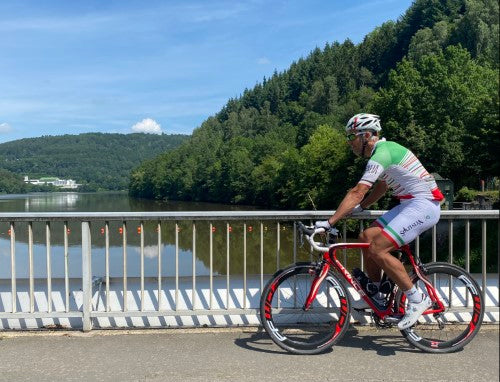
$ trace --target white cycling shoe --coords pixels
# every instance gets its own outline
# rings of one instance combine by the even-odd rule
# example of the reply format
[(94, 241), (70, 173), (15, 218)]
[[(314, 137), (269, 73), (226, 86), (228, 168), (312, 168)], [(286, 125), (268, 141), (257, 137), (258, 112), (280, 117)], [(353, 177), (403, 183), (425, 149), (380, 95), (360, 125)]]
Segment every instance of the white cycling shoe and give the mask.
[(401, 321), (397, 325), (399, 330), (403, 330), (408, 328), (414, 325), (425, 310), (426, 310), (432, 305), (432, 301), (428, 296), (424, 296), (423, 300), (419, 303), (409, 303), (406, 309), (405, 315), (402, 317)]

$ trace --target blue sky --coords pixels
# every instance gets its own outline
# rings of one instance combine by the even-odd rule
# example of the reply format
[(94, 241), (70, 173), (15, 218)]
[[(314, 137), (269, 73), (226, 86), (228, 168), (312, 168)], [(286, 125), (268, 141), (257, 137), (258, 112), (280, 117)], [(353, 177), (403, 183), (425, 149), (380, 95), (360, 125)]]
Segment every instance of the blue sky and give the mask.
[(238, 97), (245, 88), (251, 88), (265, 77), (287, 69), (291, 63), (307, 55), (316, 47), (349, 38), (355, 43), (360, 43), (365, 35), (384, 22), (401, 16), (411, 4), (412, 0), (379, 0), (229, 1), (223, 0), (145, 1), (119, 0), (44, 1), (2, 0), (0, 4), (0, 143), (17, 139), (47, 135), (76, 134), (90, 132), (128, 133), (135, 131), (189, 134), (208, 117), (218, 112), (230, 98)]

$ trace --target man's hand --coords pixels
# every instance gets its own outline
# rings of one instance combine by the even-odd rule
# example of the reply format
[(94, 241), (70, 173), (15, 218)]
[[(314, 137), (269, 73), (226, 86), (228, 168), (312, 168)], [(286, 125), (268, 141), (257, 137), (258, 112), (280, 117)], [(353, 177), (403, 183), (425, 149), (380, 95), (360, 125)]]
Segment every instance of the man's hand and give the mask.
[(314, 225), (315, 229), (322, 228), (326, 231), (328, 231), (331, 227), (331, 226), (328, 221), (329, 220), (324, 220), (326, 221), (316, 221)]

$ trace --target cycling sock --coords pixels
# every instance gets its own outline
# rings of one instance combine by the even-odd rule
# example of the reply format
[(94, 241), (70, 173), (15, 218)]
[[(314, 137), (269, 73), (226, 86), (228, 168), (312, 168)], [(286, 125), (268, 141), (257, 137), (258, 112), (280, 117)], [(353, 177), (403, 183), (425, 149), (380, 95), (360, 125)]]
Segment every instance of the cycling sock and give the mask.
[(412, 288), (404, 292), (407, 298), (410, 303), (418, 303), (422, 302), (422, 301), (425, 296), (418, 290), (416, 286), (413, 286)]

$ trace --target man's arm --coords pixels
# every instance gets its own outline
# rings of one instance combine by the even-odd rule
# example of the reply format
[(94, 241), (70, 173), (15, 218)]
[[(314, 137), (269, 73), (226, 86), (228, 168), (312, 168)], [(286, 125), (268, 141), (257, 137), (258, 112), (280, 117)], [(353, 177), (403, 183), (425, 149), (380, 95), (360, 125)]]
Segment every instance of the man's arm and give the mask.
[(362, 201), (369, 190), (370, 186), (360, 183), (358, 183), (355, 187), (348, 191), (348, 192), (338, 207), (334, 215), (328, 219), (328, 223), (333, 226), (341, 219), (352, 211), (352, 209)]
[(387, 186), (386, 182), (382, 181), (378, 181), (375, 185), (372, 190), (366, 198), (360, 202), (360, 204), (361, 208), (366, 209), (379, 200), (386, 192), (388, 187)]

